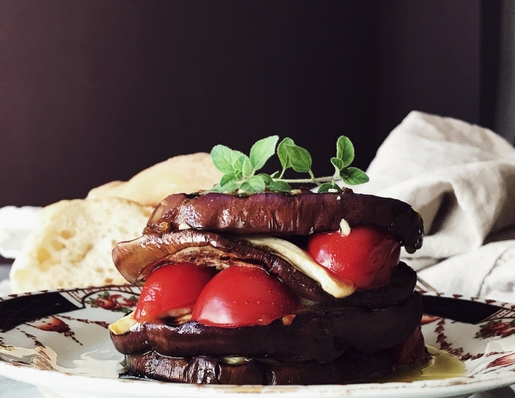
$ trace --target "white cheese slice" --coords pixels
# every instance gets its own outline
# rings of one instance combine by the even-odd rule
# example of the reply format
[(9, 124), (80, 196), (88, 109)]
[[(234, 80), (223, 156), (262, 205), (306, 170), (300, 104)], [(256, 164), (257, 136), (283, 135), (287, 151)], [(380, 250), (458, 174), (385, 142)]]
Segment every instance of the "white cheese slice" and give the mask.
[(351, 229), (348, 223), (345, 219), (343, 219), (340, 221), (340, 225), (339, 232), (344, 237), (349, 235), (351, 231)]
[(253, 245), (273, 253), (287, 261), (300, 271), (319, 283), (324, 291), (337, 298), (347, 297), (355, 291), (354, 286), (338, 280), (329, 273), (326, 269), (315, 262), (308, 253), (292, 243), (286, 240), (274, 237), (264, 236), (265, 237), (257, 236), (255, 237), (245, 237), (245, 239)]
[(250, 359), (242, 356), (225, 356), (227, 357), (222, 357), (222, 361), (227, 364), (230, 365), (241, 365), (249, 362)]
[[(355, 291), (353, 286), (338, 280), (329, 273), (326, 269), (315, 262), (308, 253), (292, 243), (286, 240), (274, 237), (259, 236), (244, 238), (251, 244), (264, 250), (271, 252), (287, 261), (300, 271), (319, 283), (324, 291), (337, 298), (347, 297)], [(109, 330), (113, 333), (117, 335), (123, 334), (129, 332), (132, 327), (139, 324), (133, 317), (132, 313), (109, 325)]]
[(184, 223), (180, 223), (178, 227), (179, 230), (184, 230), (191, 229), (191, 228), (188, 224), (183, 222)]
[(120, 335), (129, 332), (132, 327), (139, 324), (134, 318), (132, 313), (130, 313), (130, 314), (119, 319), (113, 323), (111, 323), (108, 327), (111, 332), (116, 335)]

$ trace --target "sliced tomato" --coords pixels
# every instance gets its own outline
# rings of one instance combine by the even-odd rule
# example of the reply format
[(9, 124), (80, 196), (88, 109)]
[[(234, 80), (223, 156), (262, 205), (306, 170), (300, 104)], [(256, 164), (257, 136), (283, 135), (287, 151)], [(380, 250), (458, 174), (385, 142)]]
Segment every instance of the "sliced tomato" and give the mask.
[(308, 241), (307, 249), (314, 261), (328, 270), (339, 280), (350, 283), (357, 289), (370, 289), (380, 287), (389, 283), (392, 270), (398, 265), (400, 254), (400, 245), (398, 241), (385, 231), (378, 228), (367, 226), (359, 226), (351, 229), (348, 235), (344, 236), (338, 232), (321, 233), (315, 234)]
[(201, 293), (193, 309), (192, 319), (206, 325), (218, 326), (231, 328), (235, 327), (259, 325), (266, 325), (277, 319), (294, 312), (297, 306), (297, 296), (290, 291), (283, 283), (259, 267), (232, 266), (218, 273), (206, 286)]
[(213, 276), (216, 271), (212, 268), (199, 266), (189, 263), (174, 263), (160, 267), (151, 273), (144, 284), (134, 315), (135, 320), (141, 322), (165, 316), (176, 316), (191, 312), (194, 304), (203, 288)]

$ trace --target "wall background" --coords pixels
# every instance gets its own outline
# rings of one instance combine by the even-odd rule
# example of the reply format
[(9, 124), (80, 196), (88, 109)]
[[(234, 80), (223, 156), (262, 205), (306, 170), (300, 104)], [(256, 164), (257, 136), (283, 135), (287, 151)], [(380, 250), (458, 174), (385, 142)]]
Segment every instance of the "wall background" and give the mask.
[(95, 0), (71, 2), (64, 0), (0, 0), (0, 205), (45, 205), (61, 199), (84, 197), (91, 188), (114, 179), (127, 179), (142, 169), (176, 154), (210, 150), (218, 142), (247, 152), (252, 142), (267, 135), (291, 136), (299, 145), (311, 148), (317, 173), (332, 173), (328, 158), (333, 155), (335, 138), (342, 133), (352, 138), (357, 150), (357, 165), (365, 169), (389, 131), (414, 109), (458, 118), (493, 128), (497, 85), (499, 0), (337, 0), (309, 1), (303, 0), (261, 1)]

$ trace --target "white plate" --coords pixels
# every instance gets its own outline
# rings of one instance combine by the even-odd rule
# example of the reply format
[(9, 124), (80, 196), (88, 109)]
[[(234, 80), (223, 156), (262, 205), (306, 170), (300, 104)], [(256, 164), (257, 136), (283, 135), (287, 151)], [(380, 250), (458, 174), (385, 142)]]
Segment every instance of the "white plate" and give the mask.
[(253, 396), (286, 398), (317, 397), (445, 397), (469, 394), (515, 384), (515, 334), (515, 322), (513, 318), (513, 305), (489, 302), (506, 308), (506, 313), (500, 318), (483, 322), (477, 325), (457, 322), (442, 318), (429, 318), (422, 328), (428, 345), (445, 350), (461, 359), (466, 367), (466, 373), (463, 377), (425, 381), (344, 385), (308, 386), (200, 386), (122, 379), (118, 377), (122, 355), (115, 351), (109, 338), (107, 325), (120, 317), (123, 312), (133, 308), (139, 293), (139, 288), (124, 286), (80, 289), (34, 293), (18, 296), (11, 295), (0, 300), (0, 328), (7, 331), (0, 332), (0, 375), (48, 389), (57, 394), (68, 397), (171, 397), (249, 397)]

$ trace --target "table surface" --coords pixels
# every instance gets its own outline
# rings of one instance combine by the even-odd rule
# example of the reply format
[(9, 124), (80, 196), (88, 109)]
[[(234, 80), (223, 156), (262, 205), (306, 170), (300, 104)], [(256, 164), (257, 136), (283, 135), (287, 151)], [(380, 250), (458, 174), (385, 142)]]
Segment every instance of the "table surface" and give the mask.
[[(41, 389), (32, 385), (20, 382), (0, 376), (0, 398), (63, 398), (62, 396), (45, 389)], [(515, 398), (515, 385), (513, 388), (508, 387), (475, 394), (470, 397), (474, 398)], [(0, 296), (2, 296), (9, 293), (8, 286), (8, 281), (10, 265), (6, 264), (0, 264)]]

